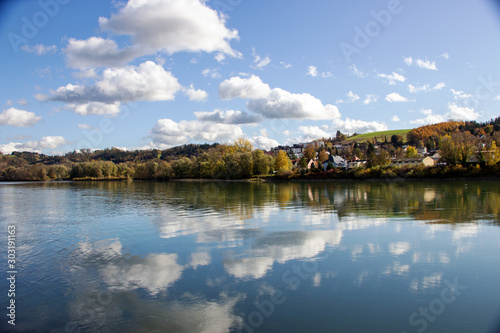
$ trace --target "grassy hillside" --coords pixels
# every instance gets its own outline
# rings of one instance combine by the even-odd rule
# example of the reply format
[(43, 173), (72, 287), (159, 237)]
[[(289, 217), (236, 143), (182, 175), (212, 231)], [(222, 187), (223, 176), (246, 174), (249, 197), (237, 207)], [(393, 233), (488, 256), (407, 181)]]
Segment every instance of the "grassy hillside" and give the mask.
[(402, 129), (398, 130), (393, 130), (374, 132), (356, 135), (356, 136), (348, 138), (345, 142), (350, 142), (355, 141), (359, 143), (364, 142), (371, 138), (378, 137), (376, 138), (380, 141), (384, 141), (384, 136), (387, 136), (387, 140), (390, 141), (391, 136), (394, 135), (400, 135), (404, 138), (404, 142), (406, 142), (406, 134), (412, 129)]

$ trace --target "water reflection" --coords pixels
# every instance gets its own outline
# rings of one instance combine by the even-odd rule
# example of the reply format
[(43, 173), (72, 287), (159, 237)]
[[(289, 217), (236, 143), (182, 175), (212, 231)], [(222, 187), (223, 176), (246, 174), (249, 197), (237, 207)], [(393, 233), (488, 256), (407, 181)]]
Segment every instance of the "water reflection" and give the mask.
[[(24, 279), (20, 284), (19, 300), (27, 305), (23, 318), (35, 318), (39, 312), (45, 315), (24, 323), (24, 330), (69, 330), (120, 332), (241, 332), (351, 331), (416, 331), (408, 322), (410, 313), (439, 296), (445, 282), (456, 278), (469, 288), (456, 303), (447, 305), (446, 313), (429, 327), (429, 331), (484, 331), (495, 317), (492, 312), (500, 303), (500, 290), (497, 280), (500, 270), (498, 254), (500, 187), (494, 182), (444, 183), (280, 183), (132, 182), (62, 183), (0, 185), (0, 222), (19, 224)], [(272, 313), (267, 315), (258, 307), (281, 293), (286, 301), (274, 303)], [(470, 307), (484, 310), (480, 314), (467, 312)], [(48, 303), (47, 299), (57, 300), (58, 306)]]

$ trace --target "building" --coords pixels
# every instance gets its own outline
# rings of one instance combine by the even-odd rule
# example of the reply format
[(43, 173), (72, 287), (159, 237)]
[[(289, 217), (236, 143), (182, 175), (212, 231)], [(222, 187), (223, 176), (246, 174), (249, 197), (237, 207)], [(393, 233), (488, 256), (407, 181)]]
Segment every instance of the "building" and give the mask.
[(436, 162), (435, 160), (428, 156), (424, 157), (406, 158), (392, 160), (391, 165), (399, 167), (404, 166), (415, 166), (419, 165), (430, 166), (434, 166)]
[(325, 172), (327, 168), (329, 163), (332, 163), (334, 167), (339, 168), (347, 168), (347, 163), (342, 157), (338, 156), (334, 156), (330, 155), (328, 159), (323, 163), (322, 162), (323, 169)]

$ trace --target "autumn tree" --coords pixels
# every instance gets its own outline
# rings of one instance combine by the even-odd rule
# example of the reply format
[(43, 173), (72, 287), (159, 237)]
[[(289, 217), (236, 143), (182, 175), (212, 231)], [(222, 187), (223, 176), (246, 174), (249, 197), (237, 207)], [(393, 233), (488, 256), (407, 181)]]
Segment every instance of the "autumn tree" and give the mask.
[(290, 160), (287, 155), (283, 150), (280, 150), (277, 155), (276, 158), (275, 163), (275, 167), (276, 171), (281, 172), (285, 171), (290, 170), (292, 165)]
[(324, 163), (327, 159), (328, 161), (329, 156), (326, 152), (325, 150), (321, 150), (319, 154), (319, 159), (320, 163)]
[(308, 160), (313, 159), (316, 157), (316, 151), (313, 145), (308, 145), (304, 151), (304, 155)]
[(411, 146), (408, 146), (406, 149), (406, 157), (409, 158), (417, 157), (419, 156), (417, 151), (415, 147)]

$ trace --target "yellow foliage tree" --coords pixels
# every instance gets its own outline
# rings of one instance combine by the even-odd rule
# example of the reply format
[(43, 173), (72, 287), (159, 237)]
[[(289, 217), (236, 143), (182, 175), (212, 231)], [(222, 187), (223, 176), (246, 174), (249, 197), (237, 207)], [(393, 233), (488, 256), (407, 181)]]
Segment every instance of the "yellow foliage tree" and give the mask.
[(282, 150), (280, 150), (277, 155), (276, 158), (275, 163), (275, 167), (276, 171), (281, 172), (286, 171), (291, 169), (291, 162), (286, 153)]

